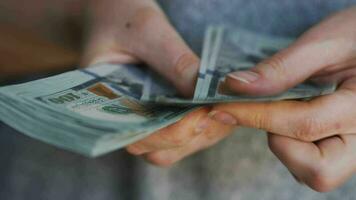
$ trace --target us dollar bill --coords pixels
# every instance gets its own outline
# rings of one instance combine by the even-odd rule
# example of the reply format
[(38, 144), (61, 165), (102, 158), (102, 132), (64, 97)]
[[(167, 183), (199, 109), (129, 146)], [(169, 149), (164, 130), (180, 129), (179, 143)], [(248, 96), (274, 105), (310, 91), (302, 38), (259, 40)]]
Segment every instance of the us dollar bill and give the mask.
[(126, 70), (132, 70), (131, 66), (103, 64), (89, 69), (73, 71), (52, 77), (18, 85), (4, 87), (0, 89), (0, 119), (4, 122), (18, 130), (32, 137), (63, 148), (89, 156), (98, 156), (125, 146), (143, 138), (155, 131), (171, 124), (178, 120), (194, 108), (190, 106), (184, 107), (163, 106), (156, 104), (147, 104), (133, 98), (142, 91), (142, 87), (137, 80), (141, 80), (141, 74), (130, 71), (138, 77), (122, 77), (122, 72)]
[(307, 82), (278, 95), (266, 97), (253, 97), (237, 95), (226, 90), (224, 84), (225, 75), (235, 70), (246, 70), (254, 66), (259, 62), (288, 46), (292, 40), (261, 35), (249, 31), (238, 29), (228, 29), (221, 27), (210, 27), (207, 31), (205, 39), (201, 65), (194, 96), (192, 99), (182, 99), (176, 89), (166, 80), (146, 66), (135, 65), (101, 64), (84, 69), (76, 70), (51, 77), (17, 85), (8, 86), (0, 88), (0, 120), (29, 136), (62, 148), (90, 156), (98, 156), (126, 146), (144, 138), (158, 130), (176, 122), (190, 112), (206, 104), (240, 101), (271, 101), (287, 99), (298, 99), (309, 98), (330, 93), (335, 90), (335, 85), (331, 84), (322, 86)]
[(205, 34), (203, 48), (201, 62), (198, 75), (196, 89), (194, 95), (194, 99), (203, 99), (202, 94), (203, 96), (206, 90), (207, 92), (209, 86), (205, 84), (207, 77), (206, 76), (213, 66), (210, 66), (216, 62), (216, 56), (213, 56), (213, 53), (217, 53), (215, 52), (219, 50), (219, 47), (221, 38), (219, 38), (221, 29), (211, 26), (209, 26)]
[(320, 85), (310, 81), (307, 81), (279, 94), (271, 96), (249, 96), (233, 93), (229, 89), (225, 83), (225, 79), (226, 75), (232, 72), (249, 70), (265, 59), (272, 56), (279, 51), (289, 46), (295, 39), (278, 37), (256, 33), (248, 30), (232, 28), (227, 28), (219, 26), (212, 26), (207, 30), (204, 43), (200, 69), (193, 99), (189, 100), (181, 99), (177, 97), (167, 96), (163, 94), (152, 94), (150, 99), (143, 99), (141, 100), (170, 104), (207, 104), (223, 102), (269, 101), (276, 100), (299, 99), (308, 99), (313, 97), (332, 93), (337, 86), (333, 83)]
[(335, 90), (336, 86), (334, 83), (321, 85), (307, 81), (296, 86), (282, 93), (271, 96), (249, 96), (233, 93), (229, 89), (225, 84), (225, 78), (227, 74), (236, 71), (242, 71), (250, 69), (260, 62), (285, 48), (295, 40), (288, 38), (275, 37), (256, 33), (246, 30), (212, 26), (207, 29), (204, 40), (201, 62), (193, 99), (182, 99), (173, 86), (163, 78), (153, 71), (146, 67), (142, 66), (132, 66), (126, 69), (123, 68), (117, 76), (122, 79), (122, 83), (136, 81), (135, 89), (131, 88), (126, 94), (142, 102), (171, 105), (199, 105), (215, 103), (232, 102), (261, 101), (267, 101), (293, 99), (306, 99), (331, 93)]

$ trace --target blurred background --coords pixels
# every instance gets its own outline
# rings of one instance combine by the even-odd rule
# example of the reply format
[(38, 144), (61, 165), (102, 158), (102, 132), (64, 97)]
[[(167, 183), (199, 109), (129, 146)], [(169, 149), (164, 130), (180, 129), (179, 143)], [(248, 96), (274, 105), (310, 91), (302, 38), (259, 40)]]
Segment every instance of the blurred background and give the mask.
[(6, 80), (9, 81), (41, 74), (61, 72), (73, 68), (77, 65), (79, 58), (79, 54), (82, 42), (83, 14), (84, 7), (81, 0), (71, 1), (65, 1), (53, 0), (49, 1), (41, 0), (34, 0), (29, 2), (21, 0), (13, 0), (9, 1), (0, 1), (0, 77), (2, 81)]

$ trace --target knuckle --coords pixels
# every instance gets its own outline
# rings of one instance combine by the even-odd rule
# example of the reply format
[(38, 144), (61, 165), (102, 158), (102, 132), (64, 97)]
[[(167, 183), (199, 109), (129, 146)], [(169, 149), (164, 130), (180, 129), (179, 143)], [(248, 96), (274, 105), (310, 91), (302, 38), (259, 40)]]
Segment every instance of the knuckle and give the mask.
[(275, 136), (270, 135), (268, 139), (268, 144), (269, 148), (274, 154), (278, 154), (280, 151), (280, 145), (281, 143), (277, 140)]
[(185, 145), (189, 140), (189, 139), (185, 134), (181, 134), (181, 132), (175, 132), (177, 133), (163, 135), (162, 138), (164, 140), (168, 143), (173, 147), (180, 147)]
[(281, 55), (277, 54), (276, 55), (270, 58), (263, 62), (263, 64), (264, 64), (269, 67), (269, 68), (273, 70), (273, 72), (277, 74), (277, 75), (284, 74), (286, 73), (286, 69), (284, 59)]
[(131, 145), (127, 147), (126, 146), (126, 151), (131, 154), (135, 156), (139, 156), (139, 155), (143, 154), (143, 151), (138, 145), (134, 144), (132, 145)]
[(317, 140), (321, 138), (322, 134), (326, 131), (326, 125), (318, 119), (313, 117), (309, 117), (305, 119), (304, 119), (302, 124), (300, 126), (296, 126), (295, 129), (294, 131), (293, 129), (293, 133), (297, 140), (298, 139), (307, 142), (312, 142)]
[(212, 142), (219, 141), (229, 136), (232, 132), (230, 128), (223, 127), (217, 126), (218, 127), (213, 127), (216, 129), (206, 131), (204, 134), (206, 138), (210, 143)]
[(224, 138), (226, 136), (222, 136), (222, 133), (218, 132), (211, 132), (209, 133), (204, 133), (204, 135), (203, 135), (206, 139), (206, 141), (200, 143), (201, 147), (200, 145), (200, 150), (206, 149), (212, 146)]
[(335, 188), (335, 181), (331, 176), (332, 173), (329, 166), (325, 163), (323, 164), (321, 163), (311, 169), (310, 170), (310, 174), (309, 179), (307, 182), (308, 185), (314, 190), (320, 192), (326, 192), (330, 191)]
[(146, 158), (147, 161), (156, 166), (166, 168), (170, 167), (177, 162), (173, 159), (169, 157), (164, 155), (161, 153), (150, 153), (152, 154), (148, 154)]
[(174, 136), (176, 137), (171, 137), (170, 141), (177, 147), (179, 147), (183, 146), (187, 143), (187, 139), (182, 136)]
[(264, 129), (268, 131), (272, 131), (272, 123), (271, 119), (273, 119), (267, 115), (263, 113), (256, 113), (251, 116), (252, 122), (254, 127), (258, 129)]
[[(186, 71), (191, 71), (191, 68), (196, 66), (196, 70), (198, 66), (199, 65), (195, 65), (199, 62), (197, 57), (191, 52), (185, 52), (183, 53), (177, 57), (173, 64), (174, 73), (178, 75), (179, 76), (184, 76)], [(171, 45), (171, 44), (172, 43), (168, 44)]]
[(260, 74), (264, 74), (265, 78), (269, 79), (270, 80), (280, 80), (278, 81), (270, 81), (268, 88), (272, 91), (277, 91), (289, 89), (290, 85), (284, 84), (280, 84), (281, 81), (287, 83), (286, 77), (291, 77), (289, 76), (288, 76), (287, 67), (285, 66), (285, 62), (283, 57), (278, 54), (262, 62), (259, 66), (264, 66), (256, 69), (262, 73)]

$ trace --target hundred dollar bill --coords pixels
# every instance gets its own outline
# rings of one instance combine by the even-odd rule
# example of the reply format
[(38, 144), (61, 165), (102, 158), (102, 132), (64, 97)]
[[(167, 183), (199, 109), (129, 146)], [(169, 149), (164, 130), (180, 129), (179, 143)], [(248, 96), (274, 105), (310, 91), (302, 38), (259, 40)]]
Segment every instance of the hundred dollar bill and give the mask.
[(206, 80), (206, 75), (209, 69), (212, 68), (211, 64), (215, 63), (215, 60), (210, 60), (217, 58), (213, 56), (212, 55), (213, 52), (218, 50), (219, 48), (219, 43), (220, 39), (216, 37), (220, 36), (219, 35), (218, 32), (215, 27), (209, 26), (205, 34), (204, 42), (203, 47), (201, 62), (198, 75), (196, 88), (195, 91), (194, 95), (194, 99), (202, 99), (202, 93), (203, 95), (205, 90), (208, 90), (208, 85), (204, 84)]
[(281, 94), (267, 97), (253, 97), (237, 95), (230, 92), (224, 87), (224, 78), (227, 73), (238, 70), (246, 70), (252, 67), (257, 63), (287, 46), (292, 40), (261, 35), (249, 31), (238, 29), (226, 29), (222, 27), (209, 27), (205, 38), (201, 66), (195, 92), (193, 99), (183, 99), (170, 83), (146, 66), (102, 64), (85, 69), (78, 70), (39, 80), (17, 85), (8, 86), (0, 88), (0, 120), (31, 137), (41, 140), (59, 147), (90, 156), (98, 156), (126, 146), (146, 137), (154, 132), (175, 122), (201, 105), (221, 102), (242, 101), (270, 101), (288, 99), (300, 99), (313, 97), (333, 92), (335, 88), (333, 84), (321, 86), (306, 82)]
[(152, 91), (150, 98), (145, 98), (141, 100), (169, 104), (206, 104), (222, 102), (266, 101), (293, 99), (307, 99), (313, 97), (331, 93), (336, 89), (336, 84), (330, 84), (320, 85), (308, 81), (277, 95), (260, 97), (241, 95), (231, 92), (225, 85), (225, 76), (231, 72), (247, 70), (286, 47), (293, 41), (293, 39), (269, 36), (241, 29), (226, 28), (217, 26), (209, 28), (206, 34), (203, 51), (201, 65), (195, 92), (194, 99), (190, 100), (185, 100), (170, 96), (165, 96), (164, 93), (156, 94)]
[(204, 90), (200, 97), (204, 101), (212, 102), (231, 101), (257, 101), (295, 99), (308, 98), (328, 94), (335, 90), (335, 84), (318, 85), (311, 82), (305, 82), (278, 95), (261, 97), (253, 97), (237, 95), (229, 91), (224, 85), (225, 76), (230, 72), (247, 70), (260, 62), (276, 53), (282, 49), (287, 47), (293, 40), (292, 39), (280, 38), (257, 34), (250, 31), (239, 29), (226, 29), (216, 28), (217, 36), (220, 40), (218, 44), (219, 49), (211, 54), (214, 59), (211, 59), (214, 63), (209, 64), (209, 68), (206, 73), (204, 83), (208, 90)]
[(136, 77), (121, 77), (121, 71), (132, 70), (131, 66), (106, 64), (83, 70), (79, 70), (23, 84), (4, 87), (0, 89), (0, 120), (20, 131), (30, 136), (57, 146), (66, 149), (81, 153), (90, 156), (96, 156), (104, 154), (127, 145), (145, 137), (151, 133), (178, 120), (187, 112), (195, 108), (192, 107), (176, 107), (153, 104), (146, 104), (136, 100), (132, 94), (138, 94), (142, 89), (136, 80), (141, 80), (141, 74), (132, 72)]

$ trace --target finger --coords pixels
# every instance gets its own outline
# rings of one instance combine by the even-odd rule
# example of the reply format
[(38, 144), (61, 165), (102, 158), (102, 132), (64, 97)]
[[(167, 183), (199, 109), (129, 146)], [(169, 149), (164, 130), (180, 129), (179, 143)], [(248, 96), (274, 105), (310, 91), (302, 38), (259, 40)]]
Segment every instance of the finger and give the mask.
[(356, 115), (356, 111), (352, 110), (353, 105), (356, 100), (356, 79), (350, 79), (341, 86), (338, 91), (333, 94), (317, 98), (311, 101), (286, 101), (276, 102), (254, 103), (239, 103), (223, 104), (215, 106), (209, 114), (210, 117), (223, 123), (230, 124), (238, 124), (242, 126), (246, 126), (265, 130), (269, 132), (294, 138), (305, 141), (314, 141), (340, 133), (355, 133), (356, 129), (354, 122)]
[(205, 149), (217, 143), (226, 137), (231, 133), (233, 127), (216, 123), (218, 122), (211, 121), (210, 128), (203, 133), (199, 135), (184, 146), (166, 150), (162, 150), (154, 152), (149, 153), (143, 156), (146, 160), (156, 165), (164, 167), (170, 166), (186, 157), (191, 155), (197, 152)]
[(345, 71), (347, 70), (354, 69), (356, 65), (356, 56), (355, 56), (350, 59), (343, 62), (339, 63), (335, 65), (333, 65), (323, 69), (314, 75), (317, 77), (320, 76), (325, 76), (332, 75), (341, 71)]
[(345, 69), (334, 73), (332, 74), (327, 74), (313, 78), (312, 81), (316, 82), (320, 84), (331, 83), (329, 82), (339, 83), (344, 82), (344, 81), (356, 76), (356, 68), (348, 68), (350, 69)]
[(269, 144), (272, 151), (291, 172), (293, 174), (300, 180), (315, 190), (322, 192), (330, 191), (346, 181), (355, 171), (355, 155), (356, 135), (339, 136), (341, 137), (336, 136), (325, 139), (315, 143), (302, 142), (291, 138), (269, 134)]
[(91, 6), (96, 14), (93, 20), (93, 30), (86, 48), (87, 49), (83, 60), (92, 60), (93, 57), (100, 61), (109, 59), (121, 63), (130, 63), (139, 60), (147, 64), (167, 79), (185, 96), (192, 96), (199, 66), (199, 59), (191, 50), (180, 36), (174, 29), (164, 14), (155, 1), (128, 0), (118, 1), (111, 0), (111, 4), (96, 2)]
[(102, 49), (101, 51), (96, 47), (91, 47), (97, 50), (95, 51), (97, 52), (92, 52), (85, 54), (82, 59), (81, 64), (82, 67), (87, 67), (93, 65), (95, 65), (101, 63), (124, 64), (136, 64), (140, 62), (139, 59), (131, 55), (124, 53), (125, 52), (114, 51), (110, 49)]
[[(88, 5), (88, 10), (91, 18), (89, 26), (87, 28), (89, 33), (86, 39), (84, 47), (84, 52), (82, 58), (81, 66), (87, 66), (104, 62), (124, 64), (133, 63), (139, 63), (139, 58), (127, 51), (126, 42), (130, 38), (124, 34), (125, 23), (131, 16), (133, 12), (137, 12), (137, 9), (144, 6), (154, 8), (155, 4), (149, 1), (125, 0), (120, 1), (110, 0), (104, 0), (102, 1), (91, 1)], [(121, 42), (122, 39), (125, 42)]]
[(162, 150), (175, 148), (179, 147), (184, 146), (193, 139), (202, 133), (204, 130), (209, 128), (212, 120), (206, 117), (209, 110), (208, 108), (202, 108), (187, 115), (183, 119), (176, 123), (160, 130), (146, 138), (142, 140), (127, 147), (127, 151), (135, 155), (141, 155), (149, 152)]
[[(232, 73), (227, 76), (226, 82), (230, 89), (239, 93), (243, 93), (251, 95), (273, 95), (286, 90), (304, 81), (312, 75), (325, 68), (332, 66), (349, 59), (355, 55), (354, 40), (354, 33), (350, 33), (349, 27), (353, 24), (347, 23), (338, 23), (342, 17), (338, 15), (326, 20), (300, 37), (296, 42), (286, 49), (280, 52), (259, 64), (254, 68), (249, 71), (237, 72)], [(354, 15), (352, 12), (349, 13)]]
[(192, 96), (199, 66), (199, 59), (191, 50), (180, 36), (174, 29), (163, 14), (155, 10), (145, 9), (147, 10), (143, 10), (130, 20), (129, 19), (130, 28), (127, 29), (127, 34), (132, 35), (133, 38), (137, 38), (139, 40), (133, 41), (136, 43), (131, 44), (131, 53), (135, 55), (145, 62), (173, 83), (184, 96)]

